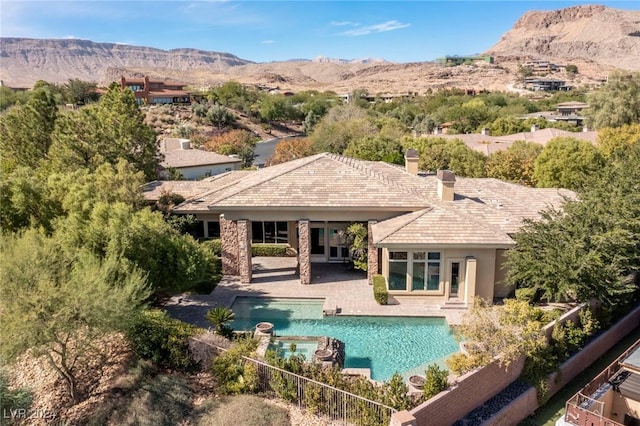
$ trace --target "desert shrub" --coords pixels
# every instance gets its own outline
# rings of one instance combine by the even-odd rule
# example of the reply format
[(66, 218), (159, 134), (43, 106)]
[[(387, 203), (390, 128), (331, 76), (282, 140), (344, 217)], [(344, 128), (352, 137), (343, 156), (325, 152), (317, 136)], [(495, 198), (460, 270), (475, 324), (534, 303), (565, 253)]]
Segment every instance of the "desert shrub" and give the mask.
[(287, 255), (288, 244), (264, 243), (252, 243), (252, 255), (255, 256), (279, 257), (283, 257)]
[(9, 425), (13, 424), (13, 420), (10, 417), (11, 410), (23, 409), (28, 411), (31, 405), (33, 397), (32, 398), (32, 393), (28, 388), (9, 389), (7, 377), (4, 372), (0, 372), (0, 408), (3, 418), (3, 422), (0, 423)]
[(198, 364), (191, 358), (189, 350), (189, 338), (203, 332), (200, 328), (169, 317), (165, 311), (157, 310), (149, 310), (143, 312), (134, 319), (127, 333), (127, 338), (131, 342), (136, 353), (140, 358), (150, 360), (160, 366), (186, 372), (192, 372), (198, 370)]
[(460, 376), (479, 367), (486, 365), (491, 361), (491, 357), (485, 353), (481, 352), (474, 353), (473, 355), (467, 355), (459, 352), (448, 357), (445, 361), (447, 367), (455, 376)]
[(205, 240), (201, 241), (201, 244), (208, 248), (211, 252), (217, 256), (221, 256), (221, 250), (222, 248), (220, 239), (208, 239), (210, 240)]
[(236, 345), (221, 354), (214, 359), (212, 368), (213, 372), (217, 379), (220, 394), (234, 394), (254, 392), (257, 390), (258, 378), (256, 366), (252, 363), (244, 361), (243, 356), (250, 356), (255, 353), (258, 342), (254, 338), (237, 341)]
[(377, 303), (381, 305), (386, 305), (388, 302), (388, 292), (386, 286), (386, 280), (384, 276), (377, 274), (373, 276), (373, 287), (374, 297)]
[(266, 426), (284, 426), (292, 424), (289, 419), (287, 410), (270, 403), (259, 397), (251, 395), (238, 395), (230, 397), (224, 397), (220, 399), (211, 399), (204, 402), (203, 406), (206, 411), (197, 421), (197, 426), (216, 426), (239, 425)]
[(122, 397), (115, 399), (108, 399), (92, 413), (86, 424), (114, 424), (126, 426), (172, 426), (178, 424), (184, 424), (192, 411), (194, 394), (185, 377), (180, 374), (162, 374), (156, 369), (144, 363), (140, 363), (131, 370), (126, 378), (120, 381), (118, 389)]
[(448, 388), (448, 370), (440, 368), (437, 364), (433, 363), (428, 366), (425, 373), (426, 380), (423, 389), (423, 394), (426, 400), (436, 395), (444, 390)]
[(536, 298), (537, 290), (534, 288), (520, 288), (515, 290), (515, 298), (520, 301), (524, 301), (528, 303), (532, 303), (534, 302)]

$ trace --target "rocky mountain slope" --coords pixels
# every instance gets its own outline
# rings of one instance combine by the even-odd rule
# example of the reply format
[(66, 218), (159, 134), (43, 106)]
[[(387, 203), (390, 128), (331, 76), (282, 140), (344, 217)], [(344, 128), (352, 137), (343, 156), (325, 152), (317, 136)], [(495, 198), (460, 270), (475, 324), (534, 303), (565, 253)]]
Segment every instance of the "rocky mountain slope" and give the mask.
[(149, 74), (152, 78), (179, 80), (196, 87), (207, 87), (231, 80), (247, 84), (259, 84), (289, 90), (332, 90), (343, 93), (362, 88), (371, 93), (423, 93), (428, 90), (449, 87), (471, 89), (506, 90), (516, 79), (517, 64), (527, 59), (547, 59), (560, 64), (572, 63), (578, 66), (580, 72), (576, 77), (559, 72), (553, 77), (564, 79), (573, 85), (597, 84), (613, 67), (640, 71), (640, 11), (617, 10), (601, 6), (577, 6), (550, 12), (528, 12), (487, 53), (496, 57), (496, 64), (479, 62), (471, 66), (446, 67), (435, 63), (392, 63), (379, 60), (340, 60), (325, 58), (281, 62), (253, 63), (230, 54), (187, 49), (163, 50), (145, 47), (93, 42), (85, 40), (48, 40), (0, 38), (0, 77), (7, 85), (15, 87), (30, 87), (39, 79), (55, 82), (64, 82), (71, 78), (94, 81), (101, 85), (119, 80), (120, 76), (137, 77)]
[(597, 5), (578, 6), (547, 12), (536, 11), (528, 12), (519, 19), (511, 30), (504, 34), (500, 41), (486, 53), (505, 59), (509, 57), (515, 58), (530, 57), (559, 60), (563, 63), (576, 60), (590, 60), (594, 62), (624, 69), (635, 70), (640, 69), (640, 11), (619, 10)]

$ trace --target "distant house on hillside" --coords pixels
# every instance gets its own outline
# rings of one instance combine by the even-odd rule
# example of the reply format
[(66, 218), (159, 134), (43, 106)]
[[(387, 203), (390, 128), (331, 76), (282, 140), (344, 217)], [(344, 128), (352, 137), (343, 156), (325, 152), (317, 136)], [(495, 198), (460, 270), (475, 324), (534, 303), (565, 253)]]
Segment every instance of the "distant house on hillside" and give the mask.
[(128, 79), (123, 76), (121, 78), (121, 89), (128, 88), (132, 90), (139, 104), (191, 104), (191, 94), (184, 89), (188, 84), (177, 82), (156, 80), (152, 80), (147, 76), (141, 79), (140, 78)]
[(195, 180), (216, 175), (223, 173), (240, 169), (242, 160), (224, 155), (199, 149), (192, 149), (189, 139), (165, 138), (160, 145), (160, 152), (164, 155), (164, 159), (160, 165), (164, 169), (160, 174), (166, 177), (168, 174), (167, 169), (174, 169), (181, 173), (185, 180)]
[(537, 91), (568, 91), (572, 89), (572, 86), (566, 84), (564, 80), (547, 79), (535, 78), (527, 78), (525, 81), (525, 87), (530, 90)]

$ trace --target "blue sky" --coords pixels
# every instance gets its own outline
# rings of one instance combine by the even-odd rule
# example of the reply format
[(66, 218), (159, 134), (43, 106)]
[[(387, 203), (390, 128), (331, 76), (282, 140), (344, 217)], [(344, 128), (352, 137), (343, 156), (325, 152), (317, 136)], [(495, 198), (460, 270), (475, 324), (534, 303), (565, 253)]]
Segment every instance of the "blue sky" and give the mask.
[(223, 0), (197, 1), (90, 1), (38, 1), (30, 0), (10, 1), (0, 0), (0, 34), (4, 37), (56, 38), (75, 38), (169, 49), (185, 47), (231, 53), (241, 58), (261, 62), (325, 56), (333, 58), (381, 58), (396, 62), (426, 61), (445, 55), (479, 53), (491, 48), (524, 12), (532, 10), (551, 10), (582, 4), (602, 4), (619, 9), (640, 10), (639, 1), (593, 2), (550, 1), (482, 1), (478, 0), (442, 1), (227, 1)]

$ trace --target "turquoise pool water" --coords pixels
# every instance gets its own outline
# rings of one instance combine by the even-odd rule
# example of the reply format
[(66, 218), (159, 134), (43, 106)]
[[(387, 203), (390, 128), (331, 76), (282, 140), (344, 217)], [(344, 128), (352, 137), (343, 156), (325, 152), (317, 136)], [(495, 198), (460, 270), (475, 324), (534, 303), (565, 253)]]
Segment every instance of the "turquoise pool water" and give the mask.
[(279, 338), (274, 344), (270, 345), (269, 349), (276, 349), (281, 351), (283, 357), (287, 358), (292, 355), (291, 348), (291, 343), (295, 344), (295, 353), (298, 355), (304, 355), (306, 360), (311, 360), (317, 348), (318, 344), (317, 340), (308, 341), (290, 340), (283, 338)]
[(458, 345), (444, 318), (344, 316), (323, 317), (322, 313), (323, 299), (283, 299), (252, 297), (238, 297), (231, 308), (237, 317), (231, 325), (236, 330), (253, 329), (258, 322), (273, 322), (277, 336), (329, 336), (345, 341), (346, 355), (345, 368), (370, 368), (372, 379), (383, 381), (390, 378), (394, 372), (405, 373), (409, 371), (424, 373), (427, 364), (438, 361), (458, 350)]

